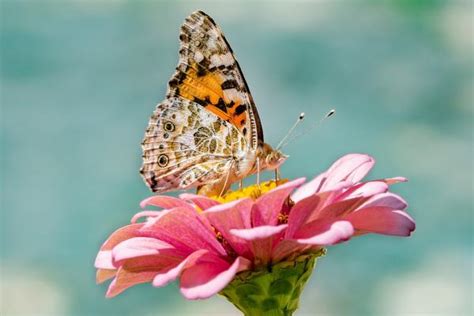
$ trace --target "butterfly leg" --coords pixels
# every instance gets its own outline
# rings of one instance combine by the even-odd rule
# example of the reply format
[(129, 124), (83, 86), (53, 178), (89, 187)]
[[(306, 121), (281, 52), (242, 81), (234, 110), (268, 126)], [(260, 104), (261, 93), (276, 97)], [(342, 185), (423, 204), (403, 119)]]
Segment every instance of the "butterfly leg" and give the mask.
[(279, 168), (276, 168), (275, 171), (275, 182), (278, 182), (280, 179), (280, 172)]
[(223, 197), (222, 196), (229, 187), (228, 186), (229, 182), (228, 184), (229, 179), (232, 169), (233, 165), (233, 161), (232, 161), (229, 169), (228, 170), (227, 176), (226, 176), (224, 184), (221, 191), (219, 195), (219, 197)]
[(257, 173), (256, 177), (257, 179), (257, 186), (260, 186), (260, 159), (257, 157), (256, 161)]
[(243, 182), (242, 178), (239, 182), (239, 191), (242, 191), (243, 189)]

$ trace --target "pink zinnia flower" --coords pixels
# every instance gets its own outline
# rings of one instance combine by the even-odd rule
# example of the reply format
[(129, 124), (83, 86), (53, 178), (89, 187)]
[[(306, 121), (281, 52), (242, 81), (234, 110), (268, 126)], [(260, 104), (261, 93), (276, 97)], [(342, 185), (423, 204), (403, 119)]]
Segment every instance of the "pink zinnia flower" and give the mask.
[[(114, 232), (100, 249), (95, 263), (98, 283), (114, 277), (106, 295), (111, 298), (137, 283), (151, 282), (154, 286), (161, 287), (178, 278), (181, 292), (186, 299), (205, 299), (220, 292), (246, 313), (256, 308), (254, 301), (259, 301), (258, 307), (286, 309), (290, 313), (296, 309), (299, 293), (310, 274), (316, 258), (324, 253), (324, 247), (346, 241), (354, 236), (371, 233), (408, 237), (415, 228), (415, 222), (405, 211), (407, 204), (402, 198), (387, 191), (390, 184), (407, 181), (402, 177), (360, 182), (374, 165), (374, 159), (367, 155), (349, 154), (339, 159), (325, 172), (305, 184), (304, 177), (285, 183), (265, 192), (274, 182), (230, 193), (221, 200), (227, 201), (242, 196), (251, 196), (223, 203), (208, 197), (191, 194), (183, 194), (178, 198), (166, 196), (153, 196), (143, 201), (140, 206), (145, 209), (150, 206), (159, 207), (163, 211), (145, 210), (132, 217), (132, 223)], [(299, 276), (292, 279), (288, 277), (288, 261)], [(267, 290), (254, 292), (260, 286), (267, 286)], [(247, 293), (249, 284), (255, 288)], [(145, 222), (137, 222), (141, 218), (145, 218)]]

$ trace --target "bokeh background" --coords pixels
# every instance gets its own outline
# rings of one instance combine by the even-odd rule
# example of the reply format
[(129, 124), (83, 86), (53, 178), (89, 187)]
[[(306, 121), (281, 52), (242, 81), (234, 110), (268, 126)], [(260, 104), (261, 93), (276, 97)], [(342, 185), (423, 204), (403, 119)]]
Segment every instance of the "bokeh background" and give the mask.
[(310, 2), (168, 1), (1, 1), (1, 315), (239, 315), (222, 297), (196, 302), (184, 301), (175, 284), (158, 290), (147, 284), (134, 287), (114, 299), (104, 299), (106, 285), (95, 285), (93, 262), (99, 246), (112, 231), (126, 223), (139, 208), (137, 203), (150, 194), (137, 172), (141, 163), (140, 143), (150, 114), (165, 94), (166, 83), (177, 62), (179, 27), (185, 17), (196, 9), (203, 9), (219, 23), (236, 53), (260, 112), (267, 141), (275, 145), (302, 110), (307, 113), (306, 127), (334, 107), (338, 115), (285, 149), (291, 157), (282, 169), (284, 177), (314, 176), (346, 152), (371, 153), (378, 162), (370, 178), (405, 175), (410, 181), (392, 188), (407, 199), (418, 227), (411, 239), (370, 235), (330, 248), (327, 256), (320, 260), (302, 299), (298, 315), (466, 315), (472, 314), (473, 114), (473, 10), (471, 1), (320, 1)]

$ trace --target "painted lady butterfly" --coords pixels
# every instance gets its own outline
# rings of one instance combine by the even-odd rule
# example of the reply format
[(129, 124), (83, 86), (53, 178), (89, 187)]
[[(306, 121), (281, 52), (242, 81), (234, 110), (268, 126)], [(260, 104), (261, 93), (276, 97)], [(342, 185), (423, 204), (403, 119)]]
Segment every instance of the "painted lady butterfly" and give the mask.
[(224, 193), (231, 184), (259, 171), (277, 169), (287, 157), (264, 142), (262, 127), (257, 110), (244, 77), (229, 45), (222, 32), (210, 16), (201, 11), (197, 11), (188, 16), (181, 28), (180, 39), (179, 62), (175, 72), (169, 82), (166, 99), (158, 104), (149, 122), (142, 145), (143, 155), (143, 164), (140, 172), (152, 191), (159, 192), (197, 187), (199, 194), (215, 195)]

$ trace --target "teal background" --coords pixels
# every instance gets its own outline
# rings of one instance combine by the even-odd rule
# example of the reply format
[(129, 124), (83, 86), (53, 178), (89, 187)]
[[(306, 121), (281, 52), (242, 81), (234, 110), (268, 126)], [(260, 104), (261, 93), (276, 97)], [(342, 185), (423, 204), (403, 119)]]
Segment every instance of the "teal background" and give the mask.
[(222, 297), (196, 302), (183, 300), (175, 284), (158, 290), (149, 284), (136, 286), (114, 299), (104, 299), (106, 285), (95, 285), (93, 262), (99, 246), (112, 231), (128, 222), (143, 198), (151, 195), (138, 174), (141, 151), (139, 145), (153, 107), (164, 97), (167, 82), (177, 62), (179, 27), (186, 16), (196, 9), (203, 9), (219, 23), (236, 53), (261, 115), (267, 142), (276, 144), (301, 112), (307, 112), (305, 126), (311, 125), (330, 109), (337, 108), (337, 115), (309, 134), (291, 143), (285, 150), (291, 156), (282, 169), (284, 177), (313, 176), (327, 168), (337, 158), (349, 152), (370, 153), (378, 161), (369, 178), (405, 176), (411, 181), (392, 187), (410, 203), (409, 211), (417, 222), (417, 229), (411, 238), (397, 238), (375, 235), (362, 237), (330, 248), (326, 257), (321, 259), (304, 293), (298, 315), (462, 315), (472, 314), (473, 110), (473, 3), (458, 1), (346, 1), (289, 2), (79, 1), (1, 1), (1, 315), (239, 315)]

